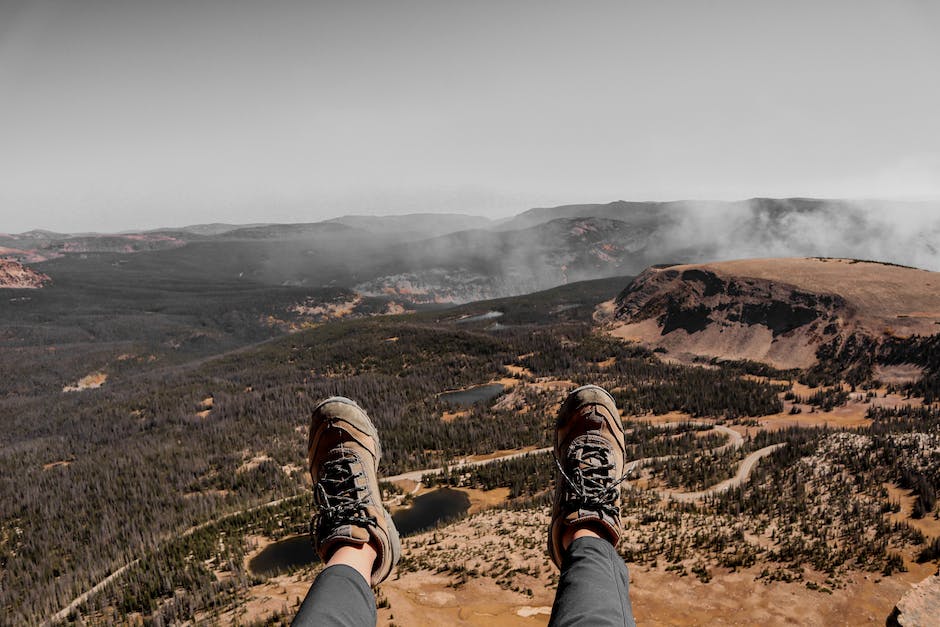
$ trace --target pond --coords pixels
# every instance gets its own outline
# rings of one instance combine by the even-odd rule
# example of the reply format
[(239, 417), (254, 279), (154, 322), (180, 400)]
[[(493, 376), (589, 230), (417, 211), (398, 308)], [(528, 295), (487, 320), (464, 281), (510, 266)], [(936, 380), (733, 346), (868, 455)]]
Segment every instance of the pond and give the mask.
[(495, 383), (491, 384), (482, 385), (462, 390), (440, 393), (439, 398), (444, 401), (465, 407), (494, 398), (503, 392), (505, 388), (502, 384)]
[(468, 496), (465, 492), (450, 488), (441, 488), (415, 498), (411, 507), (399, 511), (392, 517), (401, 536), (409, 536), (432, 528), (438, 524), (452, 520), (467, 512), (470, 506), (470, 501)]
[[(441, 488), (415, 498), (411, 507), (401, 510), (392, 516), (400, 536), (409, 536), (432, 528), (439, 523), (450, 521), (466, 513), (470, 505), (469, 498), (465, 492), (449, 488)], [(297, 567), (316, 563), (319, 559), (314, 550), (310, 538), (307, 533), (282, 539), (267, 546), (249, 561), (248, 568), (254, 574), (270, 577)]]

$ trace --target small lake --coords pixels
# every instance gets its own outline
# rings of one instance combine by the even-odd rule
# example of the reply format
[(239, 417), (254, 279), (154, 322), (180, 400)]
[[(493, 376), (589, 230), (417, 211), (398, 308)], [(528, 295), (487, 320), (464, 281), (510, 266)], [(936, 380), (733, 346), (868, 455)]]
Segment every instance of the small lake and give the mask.
[(248, 568), (253, 573), (264, 576), (273, 576), (294, 568), (318, 562), (319, 558), (315, 552), (309, 535), (303, 534), (282, 539), (271, 544), (266, 547), (249, 561)]
[(407, 537), (432, 528), (441, 523), (451, 521), (466, 513), (470, 506), (470, 499), (465, 492), (450, 488), (441, 488), (415, 498), (411, 507), (399, 511), (392, 517), (401, 536)]
[(438, 396), (443, 401), (465, 407), (494, 398), (503, 392), (505, 388), (501, 383), (483, 385), (463, 390), (442, 393)]
[[(415, 498), (411, 507), (401, 510), (392, 516), (400, 535), (406, 537), (432, 528), (439, 524), (455, 519), (466, 513), (470, 505), (469, 497), (462, 491), (449, 488), (441, 488)], [(267, 546), (249, 561), (248, 568), (252, 573), (269, 577), (291, 569), (315, 563), (320, 560), (313, 548), (309, 535), (303, 534), (282, 539)]]

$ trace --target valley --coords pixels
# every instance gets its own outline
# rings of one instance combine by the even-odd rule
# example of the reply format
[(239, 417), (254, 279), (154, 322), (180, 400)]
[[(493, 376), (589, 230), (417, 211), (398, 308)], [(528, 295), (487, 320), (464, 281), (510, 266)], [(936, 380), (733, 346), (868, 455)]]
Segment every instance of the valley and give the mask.
[[(702, 263), (692, 254), (676, 265), (642, 252), (671, 225), (654, 206), (614, 225), (617, 203), (526, 214), (499, 226), (463, 218), (412, 233), (413, 220), (390, 220), (368, 231), (366, 222), (197, 228), (130, 241), (41, 237), (0, 242), (43, 277), (41, 286), (0, 288), (0, 500), (0, 614), (12, 624), (282, 624), (288, 622), (320, 566), (297, 556), (313, 505), (304, 457), (308, 416), (319, 399), (341, 393), (367, 408), (383, 437), (383, 497), (398, 516), (420, 513), (397, 573), (379, 589), (381, 624), (544, 625), (558, 579), (543, 547), (554, 468), (548, 449), (555, 411), (569, 389), (588, 382), (604, 386), (615, 396), (625, 423), (631, 472), (623, 488), (624, 537), (618, 549), (628, 564), (636, 619), (643, 624), (884, 622), (905, 592), (940, 566), (940, 360), (940, 280), (935, 272), (849, 259), (797, 258)], [(353, 245), (372, 252), (360, 266), (348, 265), (339, 252)]]

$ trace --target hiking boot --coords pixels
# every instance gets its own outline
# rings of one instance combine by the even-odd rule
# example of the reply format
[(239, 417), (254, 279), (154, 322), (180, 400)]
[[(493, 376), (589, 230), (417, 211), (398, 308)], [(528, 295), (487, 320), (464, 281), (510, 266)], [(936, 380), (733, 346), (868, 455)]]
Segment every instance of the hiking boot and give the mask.
[(599, 533), (616, 546), (621, 533), (620, 501), (620, 484), (625, 480), (624, 471), (625, 448), (623, 426), (614, 400), (607, 391), (597, 386), (589, 385), (575, 389), (566, 399), (559, 410), (556, 425), (554, 449), (555, 462), (559, 471), (556, 475), (556, 487), (549, 531), (549, 555), (560, 569), (563, 555), (562, 538), (569, 528), (586, 526)]
[(371, 542), (378, 553), (372, 571), (371, 585), (376, 585), (388, 577), (400, 557), (401, 551), (398, 533), (388, 512), (383, 506), (377, 475), (381, 449), (376, 429), (365, 412), (352, 400), (342, 397), (331, 397), (321, 402), (313, 411), (308, 442), (308, 460), (314, 491), (315, 513), (311, 523), (311, 531), (315, 549), (325, 563), (335, 549), (344, 544), (361, 545)]

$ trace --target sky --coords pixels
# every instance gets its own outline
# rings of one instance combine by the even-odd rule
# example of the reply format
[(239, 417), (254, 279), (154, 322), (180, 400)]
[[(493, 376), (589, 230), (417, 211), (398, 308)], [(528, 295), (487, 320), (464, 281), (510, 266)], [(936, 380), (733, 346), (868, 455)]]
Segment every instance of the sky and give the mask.
[(732, 199), (760, 196), (940, 199), (940, 4), (932, 0), (774, 0), (653, 0), (642, 2), (523, 0), (342, 0), (338, 1), (140, 0), (0, 0), (0, 233), (42, 228), (60, 231), (109, 231), (214, 222), (298, 222), (356, 213), (457, 212), (501, 217), (536, 206), (617, 200)]

